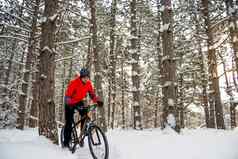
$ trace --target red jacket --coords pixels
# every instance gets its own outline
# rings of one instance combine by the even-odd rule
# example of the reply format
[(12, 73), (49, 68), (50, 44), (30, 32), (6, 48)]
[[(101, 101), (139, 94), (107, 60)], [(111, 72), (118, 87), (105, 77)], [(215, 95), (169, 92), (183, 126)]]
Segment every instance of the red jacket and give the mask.
[(85, 98), (88, 92), (90, 96), (90, 98), (94, 101), (92, 102), (97, 102), (97, 98), (95, 94), (94, 89), (93, 89), (91, 81), (89, 79), (84, 85), (79, 76), (75, 78), (77, 79), (71, 80), (69, 84), (66, 91), (65, 96), (70, 98), (68, 105), (73, 105), (79, 102)]

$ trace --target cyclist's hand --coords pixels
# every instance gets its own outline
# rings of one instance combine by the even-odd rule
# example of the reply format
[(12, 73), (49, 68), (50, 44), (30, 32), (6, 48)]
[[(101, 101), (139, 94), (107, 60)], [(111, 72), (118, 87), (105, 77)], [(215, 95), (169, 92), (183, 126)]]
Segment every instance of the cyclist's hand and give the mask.
[(66, 96), (65, 95), (64, 101), (65, 99), (65, 104), (70, 105), (72, 101), (70, 97)]
[(97, 105), (100, 107), (104, 106), (103, 105), (103, 101), (97, 101)]

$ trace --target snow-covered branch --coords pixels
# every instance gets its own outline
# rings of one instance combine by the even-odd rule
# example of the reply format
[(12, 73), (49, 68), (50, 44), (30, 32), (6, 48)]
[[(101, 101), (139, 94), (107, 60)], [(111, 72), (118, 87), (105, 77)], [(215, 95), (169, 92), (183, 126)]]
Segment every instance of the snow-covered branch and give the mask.
[(55, 62), (58, 62), (70, 59), (74, 58), (76, 55), (72, 56), (68, 56), (63, 58), (57, 59), (56, 58)]
[(27, 40), (17, 37), (11, 36), (0, 35), (0, 38), (5, 38), (16, 39), (21, 41), (28, 42)]
[(73, 40), (65, 41), (56, 43), (56, 45), (61, 45), (74, 43), (84, 40), (91, 38), (91, 36), (87, 36), (87, 37), (75, 39)]

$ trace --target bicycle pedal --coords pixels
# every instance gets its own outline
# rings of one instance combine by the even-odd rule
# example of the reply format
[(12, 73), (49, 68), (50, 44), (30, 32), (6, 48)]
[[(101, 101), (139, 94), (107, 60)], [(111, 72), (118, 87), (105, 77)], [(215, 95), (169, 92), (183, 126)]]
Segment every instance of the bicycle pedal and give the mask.
[(79, 145), (81, 148), (84, 147), (84, 142), (82, 140), (79, 144)]

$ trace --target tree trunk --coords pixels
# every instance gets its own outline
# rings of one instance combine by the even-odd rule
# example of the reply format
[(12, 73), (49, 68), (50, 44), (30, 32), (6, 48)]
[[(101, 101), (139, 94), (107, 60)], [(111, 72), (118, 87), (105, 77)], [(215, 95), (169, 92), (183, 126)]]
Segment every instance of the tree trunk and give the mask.
[(236, 124), (237, 126), (236, 121), (236, 105), (237, 107), (236, 103), (231, 103), (230, 106), (230, 112), (231, 126), (232, 129), (236, 128)]
[[(161, 34), (159, 31), (157, 36), (156, 43), (157, 59), (158, 68), (159, 72), (158, 80), (158, 84), (159, 84), (163, 81), (161, 81), (161, 77), (160, 77), (162, 74), (162, 60), (161, 62), (162, 57), (161, 42)], [(158, 89), (156, 93), (156, 99), (154, 111), (154, 117), (155, 115), (154, 123), (154, 127), (157, 128), (158, 126), (158, 118), (159, 102), (159, 97), (158, 97), (160, 90), (160, 88), (156, 88)], [(157, 0), (157, 26), (158, 26), (157, 30), (160, 30), (161, 28), (161, 19), (160, 4), (160, 0)]]
[[(209, 128), (215, 128), (214, 115), (213, 116), (212, 121), (210, 121), (209, 107), (208, 104), (207, 86), (207, 84), (208, 84), (205, 70), (204, 57), (202, 50), (202, 45), (201, 47), (202, 42), (200, 38), (197, 38), (198, 48), (197, 48), (199, 52), (200, 70), (202, 86), (202, 97), (201, 102), (204, 109), (205, 117), (206, 127)], [(196, 34), (199, 35), (201, 34), (201, 28), (199, 23), (199, 19), (200, 19), (198, 15), (196, 13), (194, 16), (194, 19), (196, 23)]]
[(137, 26), (136, 21), (137, 23), (136, 14), (137, 14), (136, 10), (137, 6), (136, 8), (137, 1), (136, 0), (132, 0), (130, 3), (131, 13), (131, 48), (130, 52), (132, 55), (132, 82), (133, 102), (132, 107), (133, 105), (133, 119), (134, 117), (133, 128), (136, 129), (142, 129), (141, 114), (140, 92), (140, 88), (139, 69), (140, 69), (139, 64), (138, 42), (137, 30)]
[(111, 80), (111, 84), (112, 104), (112, 114), (111, 127), (113, 130), (114, 126), (114, 117), (115, 113), (116, 95), (116, 61), (116, 56), (117, 52), (115, 48), (116, 48), (115, 40), (115, 36), (116, 18), (117, 4), (117, 0), (113, 0), (112, 2), (111, 9), (111, 22), (110, 27), (111, 25), (110, 36), (110, 68)]
[[(90, 6), (91, 18), (90, 23), (91, 21), (92, 31), (93, 35), (92, 36), (93, 56), (94, 56), (93, 60), (95, 71), (95, 83), (96, 91), (101, 98), (101, 99), (105, 99), (103, 98), (102, 81), (101, 66), (100, 62), (100, 58), (98, 54), (97, 34), (96, 14), (96, 0), (90, 0)], [(104, 107), (100, 107), (99, 109), (98, 107), (99, 112), (98, 116), (98, 120), (99, 126), (103, 128), (104, 132), (105, 130), (106, 132), (107, 128), (105, 117), (105, 112)]]
[(210, 105), (210, 118), (212, 121), (213, 109), (213, 104), (215, 104), (215, 108), (216, 124), (218, 129), (225, 129), (225, 127), (223, 115), (223, 111), (220, 94), (219, 85), (219, 79), (217, 69), (217, 64), (216, 51), (214, 47), (213, 46), (214, 43), (213, 38), (211, 27), (210, 17), (208, 7), (208, 0), (202, 0), (202, 12), (204, 16), (205, 20), (204, 22), (206, 27), (206, 32), (208, 39), (207, 38), (208, 57), (208, 65), (209, 77), (209, 81), (211, 81), (211, 83), (209, 83), (209, 88), (210, 92), (209, 93), (210, 97), (209, 101)]
[[(88, 41), (88, 47), (87, 58), (86, 67), (91, 73), (92, 61), (92, 53), (91, 48), (92, 50), (91, 46), (92, 42), (92, 38), (89, 38)], [(92, 25), (88, 26), (90, 27), (89, 31), (91, 35), (92, 31)]]
[(163, 113), (162, 117), (163, 119), (162, 128), (165, 128), (167, 124), (178, 132), (180, 131), (179, 124), (178, 119), (177, 121), (178, 115), (176, 104), (177, 103), (176, 98), (176, 64), (174, 59), (173, 40), (173, 17), (171, 0), (162, 0), (162, 4), (164, 8), (164, 10), (162, 13), (163, 28), (162, 37), (163, 54), (162, 65), (162, 81), (163, 86), (162, 90), (163, 98)]
[(123, 53), (121, 61), (121, 76), (122, 80), (121, 89), (121, 97), (122, 113), (122, 127), (124, 130), (126, 126), (125, 117), (125, 82), (124, 67), (124, 53)]
[(108, 91), (108, 127), (110, 127), (110, 122), (111, 124), (110, 120), (111, 122), (111, 80), (109, 76), (109, 80)]
[(158, 126), (158, 112), (159, 108), (158, 110), (159, 106), (158, 107), (159, 103), (159, 99), (158, 94), (159, 96), (159, 90), (156, 94), (156, 100), (155, 98), (156, 102), (155, 100), (154, 113), (154, 128), (157, 128)]
[(237, 93), (238, 91), (238, 86), (237, 82), (236, 73), (235, 74), (236, 70), (235, 72), (236, 67), (235, 64), (234, 59), (232, 59), (232, 77), (235, 88)]
[(179, 74), (178, 85), (178, 117), (180, 118), (178, 118), (180, 125), (181, 128), (184, 128), (185, 127), (184, 118), (184, 88), (183, 90), (184, 86), (184, 80), (183, 73), (181, 73)]
[(26, 59), (25, 70), (23, 73), (23, 79), (20, 97), (19, 98), (19, 108), (17, 124), (17, 128), (20, 129), (24, 129), (25, 118), (25, 114), (26, 104), (28, 99), (27, 95), (29, 87), (30, 77), (30, 73), (32, 69), (33, 65), (34, 51), (36, 43), (35, 37), (37, 29), (37, 19), (39, 8), (39, 6), (40, 0), (36, 0), (35, 3), (34, 12), (32, 22), (32, 29), (28, 43), (28, 50)]
[(6, 87), (4, 87), (4, 91), (7, 95), (7, 88), (9, 82), (10, 74), (12, 70), (12, 62), (15, 54), (15, 50), (17, 46), (17, 43), (15, 39), (12, 45), (10, 59), (8, 61), (8, 66), (6, 71), (6, 75), (4, 84)]
[(55, 105), (54, 101), (55, 83), (55, 51), (54, 46), (56, 26), (56, 18), (53, 18), (56, 16), (57, 12), (57, 6), (58, 0), (50, 0), (52, 1), (45, 0), (45, 7), (43, 16), (47, 18), (45, 22), (43, 22), (42, 26), (42, 30), (40, 46), (40, 64), (39, 69), (40, 73), (39, 90), (39, 134), (45, 136), (50, 139), (56, 144), (58, 139), (57, 134), (57, 127), (55, 119)]
[[(237, 12), (236, 10), (238, 9), (235, 9), (236, 7), (233, 1), (234, 0), (225, 0), (225, 2), (227, 10), (227, 14), (230, 18), (229, 19), (229, 29), (231, 40), (232, 48), (233, 46), (234, 59), (236, 67), (236, 71), (238, 75), (238, 27), (236, 22), (237, 20)], [(238, 5), (237, 3), (236, 5)]]
[(33, 85), (32, 92), (33, 98), (30, 109), (30, 114), (29, 127), (33, 128), (36, 127), (37, 127), (37, 123), (39, 122), (37, 122), (39, 115), (39, 102), (38, 98), (39, 98), (38, 94), (39, 90), (39, 72), (38, 67), (39, 69), (38, 57), (36, 57), (35, 62), (37, 63), (36, 66), (36, 72), (35, 72), (33, 77), (34, 81), (32, 85)]

